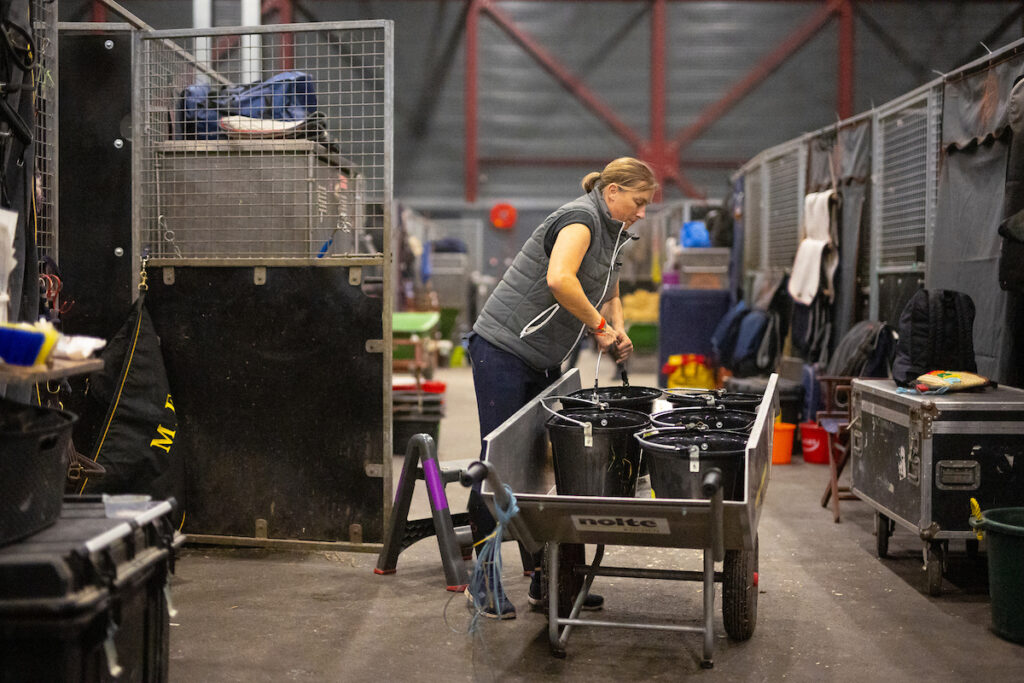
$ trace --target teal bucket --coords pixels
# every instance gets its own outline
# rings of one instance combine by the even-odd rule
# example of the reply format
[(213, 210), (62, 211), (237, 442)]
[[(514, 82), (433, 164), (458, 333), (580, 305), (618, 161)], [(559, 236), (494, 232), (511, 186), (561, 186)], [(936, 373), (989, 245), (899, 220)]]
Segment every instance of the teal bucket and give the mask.
[(971, 526), (984, 531), (987, 545), (989, 582), (993, 630), (997, 635), (1016, 643), (1024, 644), (1024, 508), (998, 508), (984, 511), (980, 520), (970, 519)]

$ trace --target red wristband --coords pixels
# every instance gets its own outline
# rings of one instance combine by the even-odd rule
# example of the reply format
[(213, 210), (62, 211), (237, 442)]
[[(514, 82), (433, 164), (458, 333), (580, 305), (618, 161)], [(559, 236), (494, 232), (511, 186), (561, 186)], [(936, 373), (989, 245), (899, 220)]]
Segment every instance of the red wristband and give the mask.
[(602, 316), (600, 323), (594, 328), (594, 332), (600, 332), (605, 328), (606, 324), (606, 320)]

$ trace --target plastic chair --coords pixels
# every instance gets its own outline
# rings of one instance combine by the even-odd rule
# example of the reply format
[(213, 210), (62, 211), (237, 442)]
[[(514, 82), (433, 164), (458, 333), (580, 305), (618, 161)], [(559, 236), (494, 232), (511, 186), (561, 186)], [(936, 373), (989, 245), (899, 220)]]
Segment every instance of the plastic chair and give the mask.
[(848, 486), (840, 485), (839, 481), (847, 462), (849, 453), (850, 397), (852, 378), (847, 376), (820, 376), (818, 379), (821, 385), (824, 410), (816, 412), (816, 421), (829, 435), (828, 444), (830, 479), (821, 500), (821, 507), (828, 507), (831, 500), (834, 522), (840, 523), (839, 500), (857, 499)]

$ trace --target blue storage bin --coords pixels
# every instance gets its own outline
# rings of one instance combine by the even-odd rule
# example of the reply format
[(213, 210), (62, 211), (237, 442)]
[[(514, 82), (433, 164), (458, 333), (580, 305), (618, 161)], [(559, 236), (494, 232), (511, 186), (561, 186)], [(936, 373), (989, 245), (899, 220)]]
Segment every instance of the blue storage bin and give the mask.
[(658, 345), (659, 386), (665, 388), (667, 377), (659, 372), (670, 355), (686, 353), (711, 355), (711, 336), (718, 322), (727, 311), (731, 302), (729, 290), (663, 288), (660, 293), (659, 308)]

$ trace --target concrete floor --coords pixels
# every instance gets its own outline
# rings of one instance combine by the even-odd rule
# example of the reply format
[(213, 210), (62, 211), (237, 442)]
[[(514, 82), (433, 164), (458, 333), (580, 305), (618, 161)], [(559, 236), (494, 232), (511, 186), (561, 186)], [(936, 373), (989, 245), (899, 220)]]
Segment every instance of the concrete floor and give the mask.
[[(627, 629), (577, 628), (568, 640), (568, 657), (556, 660), (549, 652), (546, 614), (530, 611), (516, 545), (504, 543), (505, 587), (520, 613), (515, 621), (483, 621), (472, 635), (464, 595), (446, 592), (435, 539), (420, 541), (400, 555), (396, 575), (375, 576), (376, 555), (332, 552), (307, 553), (207, 547), (185, 549), (172, 584), (177, 616), (171, 619), (171, 681), (469, 681), (570, 680), (589, 681), (677, 680), (690, 674), (707, 680), (804, 681), (1019, 681), (1024, 675), (1024, 647), (1001, 640), (989, 630), (990, 612), (984, 556), (968, 560), (961, 545), (950, 562), (941, 597), (927, 596), (919, 539), (899, 529), (890, 541), (890, 560), (875, 557), (874, 515), (866, 503), (843, 501), (841, 525), (818, 502), (829, 475), (826, 466), (803, 463), (797, 456), (791, 465), (773, 467), (760, 525), (760, 573), (757, 628), (749, 642), (730, 642), (722, 628), (719, 590), (716, 594), (714, 669), (702, 671), (700, 635)], [(598, 577), (594, 590), (607, 598), (602, 619), (699, 624), (702, 593), (697, 583)], [(479, 437), (469, 369), (441, 370), (438, 378), (447, 383), (447, 416), (442, 423), (438, 447), (443, 461), (476, 457)], [(695, 550), (609, 546), (605, 565), (700, 569), (700, 554)], [(652, 360), (639, 358), (630, 377), (634, 386), (653, 386)], [(465, 510), (466, 491), (454, 483), (446, 490), (454, 512)], [(410, 519), (430, 516), (421, 482)], [(584, 387), (593, 382), (592, 357), (581, 360)]]

